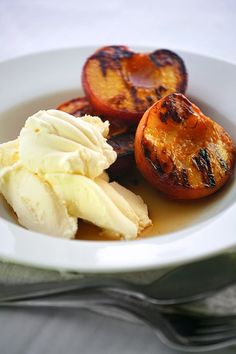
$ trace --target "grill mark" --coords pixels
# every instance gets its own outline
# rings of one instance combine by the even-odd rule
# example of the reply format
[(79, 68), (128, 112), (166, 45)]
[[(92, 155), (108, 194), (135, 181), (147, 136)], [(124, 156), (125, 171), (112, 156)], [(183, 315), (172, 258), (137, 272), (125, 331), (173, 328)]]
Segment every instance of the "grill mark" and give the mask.
[(160, 112), (160, 120), (165, 123), (167, 122), (168, 118), (171, 118), (174, 122), (179, 123), (180, 123), (186, 120), (190, 115), (194, 114), (190, 101), (181, 95), (181, 97), (176, 94), (172, 94), (165, 99), (161, 107), (165, 109), (165, 112)]
[(151, 105), (155, 102), (154, 101), (151, 96), (146, 96), (146, 99), (149, 105)]
[(182, 187), (188, 188), (190, 187), (190, 183), (189, 183), (187, 170), (183, 168), (181, 171), (178, 170), (175, 165), (174, 166), (170, 174), (170, 179), (171, 179), (173, 184), (175, 185), (184, 186)]
[(157, 68), (163, 67), (169, 65), (173, 65), (173, 60), (161, 51), (159, 50), (149, 54), (149, 56), (150, 60), (154, 63)]
[(142, 146), (144, 154), (144, 155), (147, 161), (151, 164), (153, 168), (158, 174), (161, 178), (164, 174), (164, 170), (158, 158), (156, 156), (154, 162), (150, 151), (146, 145), (145, 141), (142, 142)]
[(120, 70), (121, 68), (120, 60), (123, 58), (131, 58), (134, 54), (134, 53), (126, 49), (126, 47), (120, 46), (111, 46), (103, 49), (99, 51), (90, 57), (90, 59), (94, 59), (98, 60), (100, 68), (102, 72), (103, 76), (106, 76), (107, 70), (108, 68), (113, 69)]
[(157, 171), (157, 173), (161, 176), (165, 175), (164, 174), (164, 171), (161, 165), (159, 160), (158, 159), (157, 157), (155, 160), (156, 161), (153, 161), (149, 159), (149, 161), (152, 165), (155, 171)]
[(214, 175), (211, 167), (210, 158), (208, 154), (208, 152), (206, 148), (201, 148), (198, 153), (198, 155), (193, 157), (192, 160), (194, 164), (201, 173), (202, 180), (205, 186), (208, 187), (212, 188), (215, 187), (216, 184)]
[(159, 87), (155, 89), (155, 95), (156, 95), (158, 99), (160, 99), (164, 96), (163, 95), (167, 90), (164, 86), (160, 85)]
[(207, 172), (207, 176), (209, 181), (210, 187), (214, 187), (216, 184), (213, 172), (212, 171), (210, 159), (207, 149), (200, 149), (199, 153), (200, 157), (206, 162), (207, 169), (206, 167)]
[(133, 56), (134, 54), (135, 53), (129, 50), (125, 48), (127, 47), (121, 46), (111, 46), (110, 49), (111, 47), (114, 51), (113, 54), (113, 58), (117, 59), (122, 58), (129, 58)]
[(166, 108), (166, 111), (164, 112), (160, 112), (160, 120), (165, 123), (167, 122), (168, 118), (171, 118), (174, 122), (179, 123), (183, 122), (182, 121), (182, 117), (180, 117), (176, 109), (176, 103), (174, 99), (168, 99), (164, 101), (162, 105), (162, 108)]
[(229, 168), (227, 163), (221, 156), (219, 152), (220, 151), (216, 151), (216, 157), (222, 169), (223, 169), (225, 173), (226, 175), (229, 171)]
[(173, 121), (177, 123), (181, 123), (182, 121), (182, 119), (181, 119), (176, 111), (166, 111), (165, 113), (161, 112), (160, 113), (160, 120), (164, 123), (166, 123), (169, 117), (170, 118), (173, 120)]
[(125, 96), (122, 94), (118, 94), (118, 95), (111, 97), (109, 100), (110, 103), (115, 105), (119, 107), (121, 107), (125, 99)]
[(161, 98), (160, 91), (157, 89), (155, 89), (155, 95), (157, 96), (158, 100)]
[(138, 104), (137, 89), (133, 86), (131, 86), (130, 89), (130, 93), (133, 100), (136, 106), (137, 103)]
[(184, 96), (180, 94), (172, 94), (177, 97), (181, 97), (181, 101), (179, 101), (183, 104), (180, 106), (182, 107), (183, 113), (184, 114), (187, 116), (191, 115), (195, 113), (192, 107), (192, 105), (190, 101)]
[(182, 121), (182, 117), (180, 117), (176, 109), (176, 101), (173, 97), (173, 96), (163, 101), (162, 108), (166, 108), (166, 109), (165, 113), (161, 112), (160, 113), (160, 117), (161, 121), (166, 123), (168, 118), (170, 117), (173, 121), (177, 123), (181, 123)]
[(186, 169), (182, 169), (181, 171), (183, 186), (187, 188), (190, 187), (189, 181), (188, 178), (188, 173)]
[(219, 160), (220, 165), (223, 169), (226, 174), (229, 170), (227, 162), (222, 158), (218, 157), (217, 156), (218, 162)]
[(177, 171), (175, 164), (173, 168), (173, 169), (170, 174), (170, 178), (172, 181), (174, 185), (179, 185), (179, 176), (178, 169)]
[(102, 72), (103, 76), (106, 76), (107, 68), (108, 64), (107, 66), (107, 60), (105, 60), (105, 59), (101, 57), (102, 58), (97, 59), (99, 60), (99, 65)]
[(135, 109), (139, 109), (138, 108), (137, 106), (141, 105), (143, 102), (137, 95), (137, 89), (133, 86), (132, 85), (129, 89), (131, 96), (135, 106)]

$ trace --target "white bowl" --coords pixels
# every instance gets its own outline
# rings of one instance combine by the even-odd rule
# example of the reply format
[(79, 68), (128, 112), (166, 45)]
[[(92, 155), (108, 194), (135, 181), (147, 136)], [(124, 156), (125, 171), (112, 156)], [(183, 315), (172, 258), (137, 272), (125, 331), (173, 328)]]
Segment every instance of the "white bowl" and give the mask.
[[(207, 205), (193, 222), (179, 230), (162, 236), (156, 236), (135, 241), (119, 241), (115, 242), (66, 240), (59, 239), (27, 230), (17, 225), (3, 198), (0, 204), (0, 259), (51, 269), (87, 272), (121, 272), (156, 269), (188, 262), (222, 252), (236, 246), (236, 207), (235, 203), (236, 189), (235, 178), (221, 191), (213, 201)], [(31, 55), (0, 63), (1, 90), (0, 101), (0, 142), (4, 142), (16, 137), (26, 118), (40, 109), (53, 108), (62, 102), (81, 94), (81, 70), (85, 60), (97, 48), (87, 47), (80, 47), (53, 51)], [(236, 142), (235, 96), (236, 88), (236, 66), (223, 61), (195, 54), (184, 52), (178, 52), (185, 61), (189, 75), (189, 83), (187, 93), (200, 108), (224, 127)], [(152, 51), (153, 48), (139, 48), (133, 48), (139, 51)], [(173, 218), (170, 209), (169, 223)], [(206, 198), (203, 203), (208, 202)], [(158, 205), (156, 210), (158, 214)]]

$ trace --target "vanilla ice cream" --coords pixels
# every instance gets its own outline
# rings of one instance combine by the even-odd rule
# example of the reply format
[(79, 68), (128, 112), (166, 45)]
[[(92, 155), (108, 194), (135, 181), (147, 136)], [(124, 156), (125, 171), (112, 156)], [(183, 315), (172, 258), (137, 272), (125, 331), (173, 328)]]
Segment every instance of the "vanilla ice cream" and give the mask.
[(69, 215), (64, 201), (57, 196), (51, 186), (43, 179), (39, 176), (31, 172), (18, 162), (11, 166), (3, 168), (0, 172), (0, 189), (7, 202), (11, 205), (17, 216), (20, 224), (29, 229), (34, 231), (43, 232), (47, 234), (65, 238), (72, 238), (75, 236), (77, 229), (77, 218)]
[(19, 157), (19, 142), (17, 138), (16, 140), (10, 141), (6, 143), (0, 144), (0, 169), (3, 167), (9, 166), (13, 164), (18, 161)]
[[(105, 230), (106, 235), (115, 238), (123, 237), (127, 239), (135, 239), (140, 230), (150, 225), (150, 220), (147, 216), (147, 209), (145, 204), (140, 202), (141, 198), (137, 196), (123, 187), (123, 195), (120, 194), (112, 184), (101, 178), (97, 178), (93, 180), (84, 176), (72, 174), (58, 174), (46, 174), (45, 178), (53, 187), (58, 196), (65, 201), (70, 214), (92, 223)], [(135, 202), (139, 205), (139, 213), (134, 206)], [(133, 201), (129, 204), (130, 199)]]
[(31, 171), (42, 174), (50, 172), (69, 173), (81, 174), (91, 178), (97, 177), (116, 160), (116, 153), (107, 142), (105, 137), (108, 133), (108, 122), (103, 123), (98, 117), (83, 118), (78, 119), (64, 112), (56, 110), (50, 110), (46, 111), (40, 111), (26, 120), (25, 127), (20, 131), (19, 146), (20, 158), (23, 164), (28, 167)]
[(65, 238), (73, 238), (77, 231), (77, 217), (101, 227), (101, 233), (108, 234), (114, 238), (135, 239), (144, 228), (150, 225), (151, 221), (148, 216), (147, 207), (141, 198), (115, 182), (109, 183), (109, 178), (105, 171), (116, 159), (116, 153), (107, 142), (106, 138), (109, 132), (109, 124), (96, 117), (87, 116), (80, 118), (76, 118), (66, 113), (55, 110), (40, 111), (28, 118), (20, 133), (19, 138), (13, 141), (0, 145), (0, 191), (16, 213), (20, 224), (32, 230)]

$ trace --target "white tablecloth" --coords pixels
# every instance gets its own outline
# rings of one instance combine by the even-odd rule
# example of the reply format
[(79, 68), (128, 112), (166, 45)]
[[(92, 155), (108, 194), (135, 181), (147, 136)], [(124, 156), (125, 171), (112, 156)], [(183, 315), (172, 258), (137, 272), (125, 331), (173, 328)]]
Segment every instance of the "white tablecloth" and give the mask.
[[(0, 0), (0, 61), (28, 53), (56, 48), (84, 45), (125, 44), (154, 45), (158, 48), (174, 48), (201, 53), (231, 61), (236, 62), (236, 1), (232, 0), (161, 0), (101, 0), (97, 1), (87, 0), (82, 1), (78, 0)], [(0, 354), (36, 354), (40, 353), (55, 354), (72, 354), (76, 353), (91, 354), (121, 354), (155, 354), (174, 354), (175, 352), (161, 344), (149, 328), (98, 315), (85, 311), (44, 310), (39, 312), (34, 310), (6, 310), (0, 310)], [(229, 349), (216, 352), (221, 354), (234, 353)], [(0, 91), (5, 88), (0, 78), (1, 87)]]

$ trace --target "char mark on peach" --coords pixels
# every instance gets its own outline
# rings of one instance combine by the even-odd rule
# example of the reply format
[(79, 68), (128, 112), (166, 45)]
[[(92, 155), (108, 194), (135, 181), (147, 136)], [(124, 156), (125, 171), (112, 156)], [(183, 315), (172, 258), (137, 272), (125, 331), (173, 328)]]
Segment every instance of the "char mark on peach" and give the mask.
[(186, 169), (182, 169), (181, 171), (177, 170), (176, 166), (174, 165), (173, 169), (170, 174), (170, 177), (173, 184), (177, 186), (182, 186), (189, 189), (190, 185), (188, 178), (188, 173)]
[[(171, 57), (170, 56), (170, 51), (162, 50), (158, 50), (150, 54), (149, 55), (150, 60), (155, 64), (157, 68), (163, 67), (169, 65), (173, 65), (173, 61)], [(174, 53), (171, 52), (171, 56), (173, 56)]]
[(160, 177), (164, 177), (163, 176), (165, 172), (157, 156), (156, 155), (154, 160), (152, 156), (151, 157), (151, 153), (147, 146), (146, 147), (145, 141), (143, 141), (142, 146), (144, 153), (144, 155), (147, 161), (152, 165), (153, 169), (157, 172)]
[(119, 70), (121, 67), (120, 60), (123, 58), (128, 58), (133, 57), (134, 53), (126, 49), (126, 47), (122, 46), (112, 46), (105, 48), (98, 51), (98, 52), (91, 56), (91, 59), (95, 59), (99, 61), (100, 68), (102, 72), (103, 76), (106, 76), (108, 68), (116, 70)]
[(198, 155), (193, 157), (192, 160), (197, 169), (201, 172), (202, 181), (206, 187), (213, 188), (216, 186), (216, 183), (214, 174), (212, 170), (211, 164), (210, 157), (206, 148), (201, 148), (198, 153)]
[(193, 109), (192, 109), (190, 101), (181, 95), (176, 94), (172, 94), (167, 97), (162, 104), (162, 108), (164, 108), (166, 112), (160, 112), (160, 120), (165, 124), (170, 117), (175, 123), (179, 123), (183, 122), (188, 119), (188, 117), (194, 113)]

